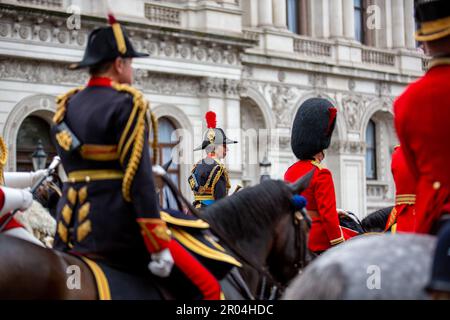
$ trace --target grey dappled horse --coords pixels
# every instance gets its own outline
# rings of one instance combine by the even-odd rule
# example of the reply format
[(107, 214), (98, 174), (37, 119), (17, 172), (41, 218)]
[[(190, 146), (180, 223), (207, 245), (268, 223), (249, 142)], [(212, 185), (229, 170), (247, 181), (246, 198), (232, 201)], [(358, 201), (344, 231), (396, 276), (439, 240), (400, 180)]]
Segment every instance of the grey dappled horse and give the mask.
[(405, 234), (381, 234), (360, 236), (329, 250), (314, 260), (304, 271), (291, 282), (283, 298), (288, 300), (323, 299), (351, 300), (356, 299), (370, 300), (375, 299), (427, 299), (428, 297), (424, 289), (430, 276), (432, 261), (435, 245), (435, 237), (425, 235)]

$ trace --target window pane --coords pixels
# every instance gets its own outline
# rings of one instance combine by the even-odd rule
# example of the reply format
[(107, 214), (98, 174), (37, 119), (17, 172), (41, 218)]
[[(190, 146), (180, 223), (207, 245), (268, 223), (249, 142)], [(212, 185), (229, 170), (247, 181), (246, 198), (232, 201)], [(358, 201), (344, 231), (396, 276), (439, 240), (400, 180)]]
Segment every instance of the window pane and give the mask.
[(354, 15), (355, 25), (355, 39), (360, 42), (362, 43), (363, 41), (363, 27), (362, 10), (355, 7)]
[(375, 123), (371, 120), (368, 124), (366, 132), (366, 179), (376, 179), (376, 138)]
[(287, 16), (288, 28), (291, 32), (299, 34), (298, 25), (298, 19), (299, 13), (298, 0), (287, 0)]
[(171, 136), (173, 132), (175, 129), (174, 125), (166, 118), (162, 118), (158, 120), (158, 130), (159, 136), (158, 136), (160, 144), (161, 143), (171, 143)]

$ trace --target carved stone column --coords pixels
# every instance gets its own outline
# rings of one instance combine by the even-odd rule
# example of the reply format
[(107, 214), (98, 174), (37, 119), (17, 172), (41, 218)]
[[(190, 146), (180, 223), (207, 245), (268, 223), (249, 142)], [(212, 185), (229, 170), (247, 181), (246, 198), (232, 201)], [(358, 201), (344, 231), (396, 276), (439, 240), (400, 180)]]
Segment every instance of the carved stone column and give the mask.
[(286, 0), (273, 0), (273, 7), (274, 23), (275, 27), (282, 29), (286, 29), (287, 27), (287, 17)]
[(259, 0), (258, 5), (258, 22), (259, 26), (265, 27), (269, 27), (273, 25), (273, 19), (272, 0)]
[(354, 7), (353, 0), (343, 0), (343, 14), (344, 34), (345, 38), (350, 39), (354, 39), (355, 37), (355, 26), (354, 11)]
[(330, 24), (330, 37), (335, 38), (343, 37), (344, 33), (343, 32), (343, 25), (344, 27), (343, 20), (343, 4), (342, 0), (330, 0), (329, 6), (330, 10), (329, 12)]
[(414, 8), (414, 0), (403, 0), (405, 1), (404, 5), (405, 19), (405, 27), (406, 43), (406, 47), (409, 49), (415, 49), (416, 47), (416, 41), (414, 36), (415, 32)]
[(405, 48), (405, 19), (404, 4), (402, 0), (397, 0), (395, 1), (391, 1), (392, 9), (392, 32), (393, 48)]

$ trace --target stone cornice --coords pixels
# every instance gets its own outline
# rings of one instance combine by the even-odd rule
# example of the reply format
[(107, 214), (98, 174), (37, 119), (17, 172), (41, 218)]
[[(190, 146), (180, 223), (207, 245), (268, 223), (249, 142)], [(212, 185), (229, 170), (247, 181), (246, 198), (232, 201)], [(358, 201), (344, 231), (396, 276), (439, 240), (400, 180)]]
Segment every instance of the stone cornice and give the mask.
[[(153, 26), (148, 24), (124, 21), (123, 23), (137, 50), (149, 53), (151, 57), (179, 60), (189, 62), (200, 62), (206, 64), (239, 67), (240, 63), (240, 56), (243, 50), (255, 44), (255, 41), (245, 39), (243, 35), (238, 36), (222, 34), (215, 34), (185, 30), (168, 27)], [(0, 40), (19, 41), (32, 45), (55, 46), (83, 50), (86, 43), (88, 33), (96, 27), (106, 25), (106, 20), (97, 17), (87, 16), (81, 16), (81, 30), (70, 30), (66, 25), (68, 14), (60, 12), (0, 4)]]

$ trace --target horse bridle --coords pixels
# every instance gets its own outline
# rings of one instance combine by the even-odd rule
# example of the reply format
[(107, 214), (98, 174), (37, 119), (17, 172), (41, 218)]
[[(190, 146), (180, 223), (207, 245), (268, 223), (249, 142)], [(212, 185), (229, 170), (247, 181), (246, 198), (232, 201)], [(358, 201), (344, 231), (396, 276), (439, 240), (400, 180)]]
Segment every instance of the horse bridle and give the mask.
[[(228, 241), (226, 237), (221, 232), (211, 225), (210, 224), (210, 229), (222, 242), (226, 246), (236, 255), (236, 257), (248, 265), (253, 269), (257, 271), (263, 277), (270, 280), (279, 291), (283, 292), (286, 288), (286, 286), (277, 281), (268, 270), (266, 266), (261, 266), (252, 261), (245, 256), (241, 250)], [(193, 215), (199, 219), (203, 219), (200, 213), (183, 195), (178, 189), (168, 175), (164, 174), (165, 175), (160, 175), (161, 177), (175, 195), (185, 204), (188, 209)]]

